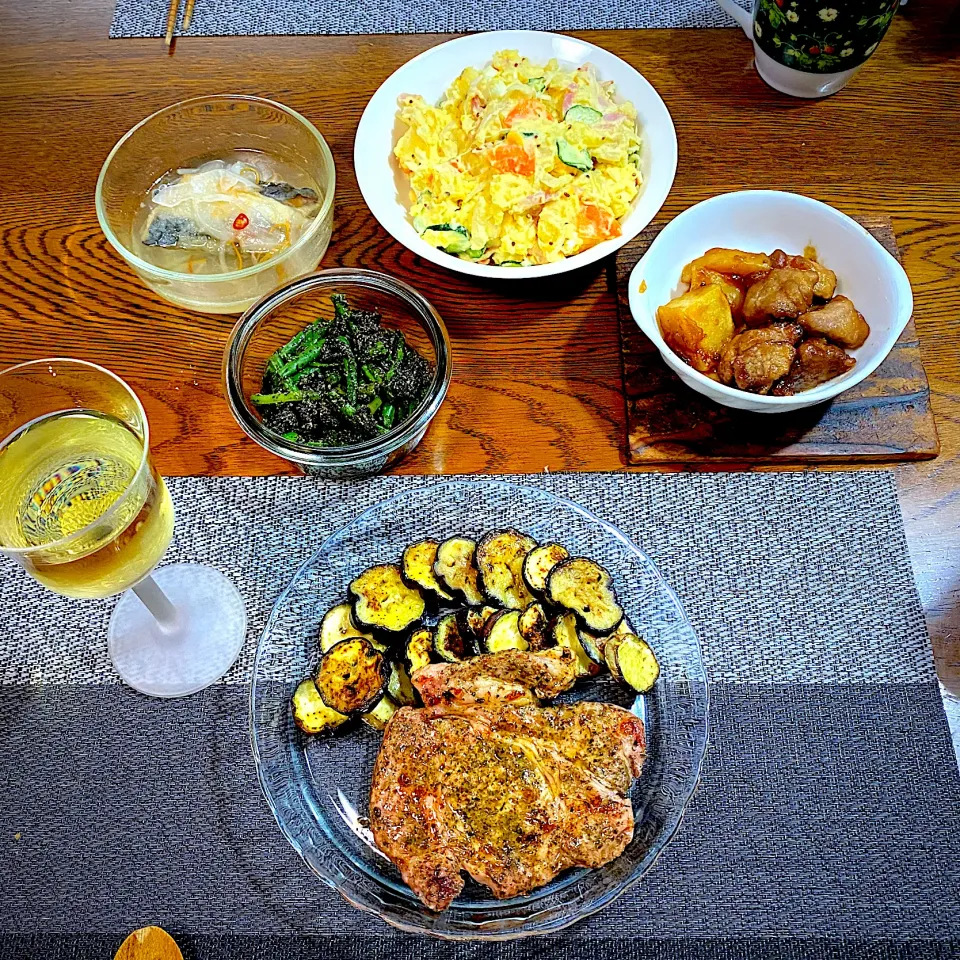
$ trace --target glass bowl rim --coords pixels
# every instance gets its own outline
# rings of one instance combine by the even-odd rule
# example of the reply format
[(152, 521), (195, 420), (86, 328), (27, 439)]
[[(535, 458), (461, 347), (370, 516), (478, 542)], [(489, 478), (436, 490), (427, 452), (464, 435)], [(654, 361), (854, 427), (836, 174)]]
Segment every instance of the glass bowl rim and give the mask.
[[(461, 476), (402, 490), (371, 505), (332, 532), (296, 569), (274, 603), (258, 639), (252, 663), (248, 702), (249, 740), (261, 793), (281, 833), (303, 862), (320, 881), (334, 890), (357, 910), (378, 918), (389, 925), (404, 932), (450, 942), (501, 942), (555, 934), (597, 913), (625, 894), (648, 874), (679, 831), (690, 804), (699, 786), (710, 740), (711, 684), (703, 658), (703, 645), (678, 596), (648, 554), (615, 525), (596, 515), (592, 510), (569, 498), (525, 483), (497, 478)], [(542, 929), (512, 929), (504, 931), (488, 931), (479, 926), (473, 930), (446, 930), (426, 929), (409, 922), (404, 922), (346, 893), (341, 885), (322, 875), (306, 856), (299, 840), (290, 833), (281, 819), (264, 771), (258, 741), (256, 697), (260, 664), (264, 651), (263, 641), (274, 624), (280, 608), (301, 575), (328, 544), (348, 527), (359, 522), (408, 494), (465, 484), (470, 485), (495, 484), (548, 495), (565, 506), (573, 509), (639, 555), (649, 564), (661, 588), (682, 614), (687, 623), (703, 673), (703, 716), (697, 724), (702, 733), (692, 775), (675, 820), (656, 843), (643, 869), (591, 902), (589, 908), (564, 919), (554, 921)]]
[[(445, 398), (452, 376), (452, 357), (449, 336), (442, 318), (429, 301), (410, 285), (386, 273), (361, 268), (333, 267), (316, 271), (291, 280), (267, 294), (245, 311), (229, 334), (223, 358), (224, 392), (232, 414), (243, 431), (252, 439), (270, 452), (298, 464), (316, 467), (347, 465), (359, 459), (387, 454), (401, 447), (432, 420)], [(354, 445), (318, 448), (289, 441), (263, 425), (249, 410), (240, 382), (240, 366), (244, 351), (257, 327), (282, 305), (300, 295), (336, 283), (357, 285), (366, 289), (385, 291), (398, 297), (418, 316), (429, 333), (436, 352), (436, 363), (429, 391), (410, 417), (386, 433)]]
[[(25, 368), (46, 365), (70, 363), (95, 370), (120, 384), (134, 402), (143, 424), (141, 458), (136, 470), (118, 499), (100, 516), (75, 532), (57, 540), (38, 545), (25, 547), (9, 547), (0, 543), (0, 553), (12, 557), (28, 557), (33, 554), (52, 549), (58, 549), (78, 541), (95, 526), (110, 520), (128, 499), (131, 491), (149, 465), (149, 423), (142, 403), (134, 390), (120, 377), (104, 367), (89, 361), (65, 357), (52, 357), (23, 362), (0, 370), (0, 378)], [(11, 437), (1, 437), (0, 450), (4, 448)], [(18, 435), (22, 427), (9, 436)]]
[[(326, 141), (316, 126), (300, 113), (276, 101), (265, 98), (241, 94), (210, 94), (182, 100), (162, 108), (142, 119), (125, 133), (111, 149), (100, 170), (95, 190), (95, 207), (100, 226), (110, 245), (132, 266), (153, 277), (173, 281), (205, 284), (243, 279), (277, 266), (302, 247), (317, 232), (332, 208), (336, 185), (336, 169), (332, 153)], [(290, 116), (315, 138), (327, 164), (328, 175), (324, 184), (325, 195), (320, 209), (306, 230), (295, 243), (278, 255), (237, 271), (218, 274), (187, 274), (154, 265), (135, 254), (118, 238), (108, 221), (103, 201), (103, 186), (109, 167), (122, 146), (148, 124), (163, 115), (192, 105), (212, 101), (237, 101), (268, 105)]]

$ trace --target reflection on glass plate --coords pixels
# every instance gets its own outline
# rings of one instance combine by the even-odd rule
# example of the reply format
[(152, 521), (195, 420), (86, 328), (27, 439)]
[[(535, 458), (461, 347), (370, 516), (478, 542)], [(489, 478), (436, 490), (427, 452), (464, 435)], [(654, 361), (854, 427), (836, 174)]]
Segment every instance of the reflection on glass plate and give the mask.
[[(442, 483), (403, 493), (368, 510), (329, 539), (300, 569), (277, 603), (258, 646), (251, 691), (252, 741), (262, 790), (285, 836), (318, 877), (356, 906), (400, 928), (452, 939), (504, 939), (556, 931), (605, 906), (643, 876), (675, 831), (698, 778), (707, 738), (708, 693), (698, 640), (679, 603), (650, 560), (620, 532), (577, 505), (532, 487), (480, 479)], [(429, 535), (442, 540), (456, 534), (477, 538), (486, 531), (513, 525), (540, 541), (555, 540), (576, 554), (592, 557), (611, 571), (629, 622), (655, 649), (663, 671), (653, 691), (640, 698), (605, 676), (583, 682), (562, 699), (615, 702), (645, 719), (649, 757), (631, 793), (636, 821), (634, 838), (622, 856), (598, 870), (570, 870), (532, 894), (498, 902), (485, 888), (470, 881), (454, 904), (441, 915), (428, 911), (402, 882), (397, 871), (374, 846), (366, 819), (370, 781), (381, 737), (362, 724), (329, 738), (311, 739), (299, 733), (291, 717), (288, 701), (298, 681), (316, 666), (319, 623), (327, 608), (343, 600), (349, 580), (374, 563), (397, 562), (405, 545)]]

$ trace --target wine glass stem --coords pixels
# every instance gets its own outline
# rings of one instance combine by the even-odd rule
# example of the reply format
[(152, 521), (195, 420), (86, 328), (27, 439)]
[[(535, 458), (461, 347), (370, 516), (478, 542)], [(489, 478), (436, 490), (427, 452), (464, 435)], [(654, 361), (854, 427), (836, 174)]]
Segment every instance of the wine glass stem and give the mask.
[(166, 632), (174, 632), (179, 626), (179, 616), (177, 610), (155, 581), (152, 576), (148, 576), (131, 588), (136, 595), (153, 616), (162, 630)]

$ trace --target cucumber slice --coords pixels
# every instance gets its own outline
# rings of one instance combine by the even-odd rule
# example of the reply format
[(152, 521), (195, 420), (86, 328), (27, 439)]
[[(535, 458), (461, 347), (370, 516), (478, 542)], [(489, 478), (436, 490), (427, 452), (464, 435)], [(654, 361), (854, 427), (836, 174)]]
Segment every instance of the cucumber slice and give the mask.
[(526, 83), (538, 92), (544, 92), (546, 88), (546, 77), (536, 77), (528, 79)]
[(573, 146), (564, 139), (561, 138), (557, 140), (557, 149), (560, 160), (567, 165), (581, 171), (590, 171), (593, 167), (593, 161), (588, 151)]
[(579, 104), (575, 104), (569, 108), (564, 116), (564, 121), (569, 122), (580, 122), (588, 124), (594, 124), (601, 120), (603, 116), (601, 112), (590, 106)]
[(332, 732), (347, 721), (347, 716), (327, 706), (323, 701), (312, 678), (307, 678), (298, 685), (292, 697), (292, 709), (296, 726), (305, 733), (312, 735)]
[(432, 232), (434, 237), (441, 239), (441, 247), (446, 253), (457, 254), (467, 252), (470, 248), (470, 233), (462, 226), (445, 223), (444, 224), (432, 225), (426, 227), (423, 233)]

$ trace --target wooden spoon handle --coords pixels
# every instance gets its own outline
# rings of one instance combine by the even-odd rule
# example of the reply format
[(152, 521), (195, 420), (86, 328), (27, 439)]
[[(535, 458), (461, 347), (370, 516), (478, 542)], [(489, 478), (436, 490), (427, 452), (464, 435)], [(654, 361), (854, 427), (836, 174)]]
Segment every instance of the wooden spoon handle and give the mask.
[(171, 936), (161, 928), (154, 926), (149, 926), (135, 931), (128, 936), (115, 955), (114, 960), (184, 960), (181, 951)]

